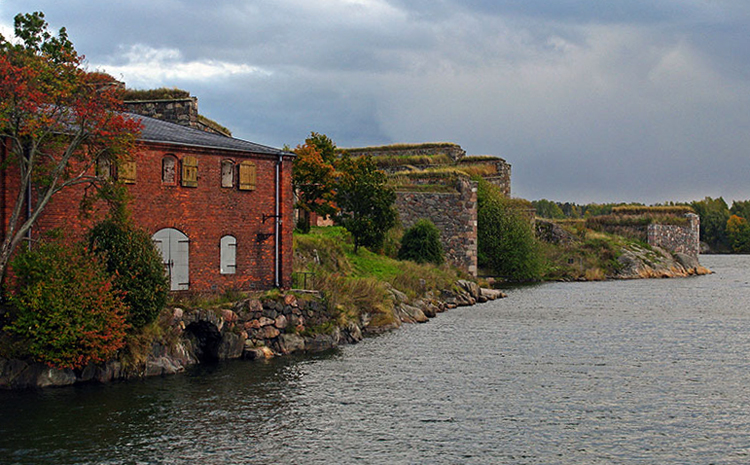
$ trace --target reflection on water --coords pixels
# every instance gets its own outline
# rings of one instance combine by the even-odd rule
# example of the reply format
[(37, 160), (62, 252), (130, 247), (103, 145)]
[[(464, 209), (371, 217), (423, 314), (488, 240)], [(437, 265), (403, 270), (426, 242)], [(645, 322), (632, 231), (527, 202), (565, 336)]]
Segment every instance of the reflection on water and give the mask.
[(750, 257), (703, 256), (702, 263), (717, 272), (711, 276), (683, 279), (588, 283), (556, 283), (510, 290), (508, 299), (443, 313), (427, 324), (410, 326), (321, 356), (276, 360), (269, 363), (237, 362), (199, 368), (184, 375), (133, 382), (25, 392), (0, 392), (0, 463), (47, 464), (84, 463), (472, 463), (543, 464), (632, 463), (749, 463), (750, 445), (746, 438), (750, 419), (750, 308)]

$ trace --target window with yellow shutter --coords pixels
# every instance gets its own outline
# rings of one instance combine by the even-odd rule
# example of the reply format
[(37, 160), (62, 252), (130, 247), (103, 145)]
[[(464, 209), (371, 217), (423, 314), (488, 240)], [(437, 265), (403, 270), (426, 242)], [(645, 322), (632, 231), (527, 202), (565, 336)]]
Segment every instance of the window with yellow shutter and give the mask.
[(256, 186), (256, 167), (254, 163), (247, 161), (242, 161), (239, 166), (239, 190), (255, 190)]
[(131, 184), (136, 182), (136, 165), (135, 161), (124, 160), (119, 163), (118, 172), (118, 179), (124, 183)]
[(198, 162), (197, 157), (187, 156), (182, 159), (182, 186), (187, 187), (197, 187), (198, 183)]

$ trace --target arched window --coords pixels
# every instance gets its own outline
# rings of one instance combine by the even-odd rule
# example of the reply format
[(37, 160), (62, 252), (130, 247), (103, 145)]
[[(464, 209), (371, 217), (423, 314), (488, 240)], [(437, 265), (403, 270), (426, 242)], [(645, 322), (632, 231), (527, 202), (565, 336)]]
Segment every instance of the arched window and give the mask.
[(220, 245), (220, 270), (221, 274), (236, 274), (236, 253), (237, 243), (236, 238), (230, 235), (226, 235), (221, 238)]
[(176, 169), (177, 161), (175, 156), (171, 155), (165, 155), (162, 160), (162, 183), (169, 185), (176, 185), (177, 179), (177, 174)]
[(235, 165), (232, 160), (223, 160), (221, 163), (221, 187), (226, 188), (230, 188), (234, 187), (234, 177)]
[(97, 166), (96, 168), (97, 176), (102, 179), (107, 180), (111, 179), (113, 177), (112, 166), (112, 161), (108, 155), (102, 155), (97, 160)]

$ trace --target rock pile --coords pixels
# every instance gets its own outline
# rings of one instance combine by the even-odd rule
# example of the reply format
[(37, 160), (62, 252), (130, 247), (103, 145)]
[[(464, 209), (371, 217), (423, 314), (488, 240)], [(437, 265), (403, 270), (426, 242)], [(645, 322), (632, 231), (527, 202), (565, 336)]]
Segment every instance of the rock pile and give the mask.
[(472, 281), (459, 281), (453, 290), (441, 292), (439, 296), (429, 293), (420, 299), (411, 301), (403, 292), (390, 288), (397, 323), (393, 326), (376, 328), (371, 327), (365, 314), (360, 321), (339, 325), (329, 313), (323, 300), (315, 292), (303, 295), (285, 294), (276, 299), (244, 299), (220, 309), (194, 309), (172, 308), (165, 337), (153, 344), (149, 353), (140, 361), (128, 361), (115, 360), (99, 365), (91, 365), (81, 370), (57, 370), (42, 364), (0, 359), (0, 388), (14, 388), (61, 386), (90, 381), (107, 382), (115, 380), (174, 374), (193, 364), (240, 358), (255, 360), (302, 352), (318, 352), (361, 341), (364, 333), (376, 333), (397, 327), (404, 323), (423, 323), (445, 310), (506, 297), (501, 291), (480, 288)]

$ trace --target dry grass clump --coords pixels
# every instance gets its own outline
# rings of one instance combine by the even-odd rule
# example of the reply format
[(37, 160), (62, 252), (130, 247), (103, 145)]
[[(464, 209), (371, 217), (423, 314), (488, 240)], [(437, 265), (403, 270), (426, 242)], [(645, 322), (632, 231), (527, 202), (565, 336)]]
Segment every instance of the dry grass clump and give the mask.
[(190, 97), (190, 92), (176, 88), (169, 88), (164, 87), (156, 89), (146, 89), (142, 90), (132, 89), (127, 89), (123, 95), (123, 101), (154, 100), (163, 100), (182, 99)]
[(612, 213), (618, 215), (674, 215), (681, 216), (690, 213), (694, 213), (693, 207), (687, 206), (650, 206), (627, 205), (623, 206), (616, 206), (612, 208)]

